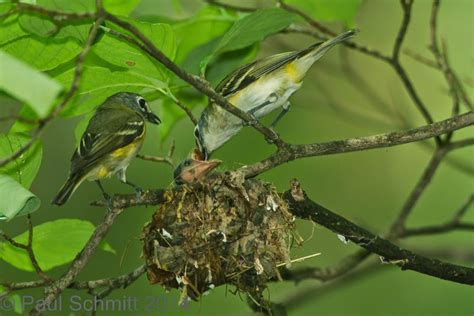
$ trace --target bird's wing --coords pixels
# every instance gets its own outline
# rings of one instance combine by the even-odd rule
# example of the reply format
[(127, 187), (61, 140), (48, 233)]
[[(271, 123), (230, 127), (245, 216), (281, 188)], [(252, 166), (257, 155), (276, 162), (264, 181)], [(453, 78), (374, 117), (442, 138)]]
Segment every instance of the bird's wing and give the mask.
[(116, 109), (99, 109), (89, 123), (81, 139), (78, 147), (72, 157), (71, 172), (87, 172), (98, 161), (115, 150), (131, 143), (144, 132), (145, 123), (142, 117), (136, 113), (130, 110)]
[(274, 55), (261, 59), (237, 69), (222, 80), (217, 87), (216, 91), (225, 97), (229, 96), (243, 89), (263, 76), (279, 68), (288, 63), (305, 55), (320, 45), (320, 42), (301, 51), (281, 53), (281, 54)]

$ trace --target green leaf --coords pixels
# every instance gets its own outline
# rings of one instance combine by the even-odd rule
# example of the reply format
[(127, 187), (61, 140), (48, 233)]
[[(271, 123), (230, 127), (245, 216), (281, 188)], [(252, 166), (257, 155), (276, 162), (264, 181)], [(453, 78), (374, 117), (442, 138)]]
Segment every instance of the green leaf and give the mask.
[[(13, 15), (4, 19), (0, 24), (0, 45), (2, 45), (20, 37), (28, 35), (28, 33), (23, 30), (20, 25), (18, 21), (18, 15)], [(0, 5), (1, 8), (3, 6), (1, 5)]]
[[(9, 311), (15, 312), (15, 313), (20, 315), (24, 315), (24, 312), (22, 298), (17, 294), (11, 294), (4, 297), (0, 297), (0, 310), (4, 311), (5, 312), (11, 312)], [(0, 286), (0, 294), (2, 294), (4, 288)]]
[[(162, 64), (148, 56), (145, 52), (129, 43), (115, 37), (106, 33), (100, 41), (94, 46), (93, 51), (101, 58), (110, 63), (124, 68), (130, 71), (150, 78), (154, 78), (159, 80), (166, 81), (169, 76), (169, 72)], [(127, 20), (135, 26), (146, 36), (152, 41), (155, 46), (159, 49), (169, 58), (173, 60), (176, 53), (176, 40), (170, 25), (158, 23), (157, 24)]]
[[(76, 219), (62, 219), (49, 222), (33, 227), (33, 249), (37, 260), (41, 268), (46, 271), (71, 262), (84, 246), (92, 234), (95, 228), (93, 224), (87, 221)], [(14, 247), (6, 242), (0, 243), (0, 258), (17, 268), (26, 271), (34, 271), (26, 251)], [(13, 239), (21, 243), (26, 243), (28, 238), (28, 232), (25, 232)], [(101, 248), (106, 251), (113, 253), (115, 252), (109, 244), (104, 244)]]
[(105, 241), (102, 241), (99, 246), (103, 251), (108, 252), (115, 255), (117, 254), (116, 250), (112, 248), (110, 244)]
[[(10, 176), (27, 188), (30, 187), (40, 167), (42, 158), (42, 147), (40, 142), (36, 141), (28, 150), (15, 160), (0, 168), (0, 173)], [(0, 134), (0, 159), (5, 158), (9, 156), (31, 140), (29, 136), (21, 134)]]
[(106, 10), (111, 13), (117, 15), (128, 16), (137, 6), (140, 2), (142, 0), (103, 0), (103, 5)]
[(268, 36), (286, 28), (287, 27), (296, 20), (295, 15), (279, 8), (273, 8), (269, 9), (263, 9), (250, 14), (239, 20), (232, 26), (230, 30), (225, 33), (220, 42), (215, 49), (215, 53), (220, 53), (240, 49), (251, 45), (264, 39)]
[(317, 20), (324, 21), (342, 21), (346, 27), (353, 27), (356, 14), (359, 7), (363, 0), (314, 0), (310, 1), (304, 0), (287, 0), (287, 4), (295, 5), (304, 11), (308, 13)]
[(32, 36), (26, 36), (2, 46), (2, 50), (12, 55), (39, 70), (43, 71), (53, 69), (62, 64), (72, 59), (79, 54), (81, 50), (81, 46), (73, 40), (63, 41), (65, 40), (56, 40), (53, 38), (45, 38), (39, 39)]
[[(226, 76), (237, 68), (246, 64), (253, 60), (256, 56), (258, 51), (258, 44), (254, 44), (254, 45), (238, 50), (222, 54), (216, 57), (215, 59), (209, 67), (205, 78), (214, 86), (215, 86)], [(217, 38), (209, 42), (196, 48), (190, 52), (187, 58), (183, 61), (182, 65), (185, 70), (196, 75), (200, 74), (201, 61), (205, 60), (207, 56), (210, 56), (219, 42), (221, 38)]]
[[(38, 125), (36, 124), (19, 120), (17, 120), (12, 126), (10, 129), (9, 133), (18, 133), (25, 132), (29, 131), (33, 129)], [(28, 106), (27, 105), (23, 105), (19, 111), (18, 116), (28, 120), (34, 121), (39, 119), (38, 115)]]
[(78, 41), (82, 45), (84, 45), (88, 38), (91, 27), (92, 27), (92, 23), (79, 23), (70, 25), (66, 25), (60, 28), (56, 35), (55, 33), (54, 38), (59, 40), (64, 39), (74, 39)]
[(39, 16), (31, 14), (24, 14), (20, 16), (19, 21), (21, 27), (30, 33), (43, 37), (51, 36), (53, 34), (58, 30), (57, 26), (51, 21), (43, 16)]
[(41, 203), (38, 197), (37, 197), (14, 179), (0, 172), (0, 220), (10, 220), (15, 217), (31, 213), (37, 210)]
[(27, 103), (40, 117), (46, 117), (49, 113), (57, 96), (62, 89), (61, 85), (46, 75), (32, 68), (26, 64), (5, 53), (0, 50), (0, 69), (2, 69), (2, 74), (0, 77), (0, 89), (5, 91), (17, 99)]
[[(176, 62), (181, 63), (189, 54), (192, 50), (224, 34), (233, 24), (238, 18), (238, 14), (231, 15), (220, 9), (212, 6), (204, 6), (197, 14), (186, 20), (173, 24), (172, 27), (178, 39), (183, 39), (178, 44), (178, 50), (176, 58)], [(190, 34), (199, 34), (199, 36), (190, 36)]]
[(72, 0), (74, 1), (68, 0), (37, 0), (37, 5), (48, 9), (53, 10), (64, 12), (74, 12), (78, 13), (91, 12), (96, 12), (95, 0)]
[[(89, 112), (93, 110), (103, 102), (109, 96), (118, 92), (132, 92), (139, 93), (146, 89), (155, 89), (160, 86), (161, 82), (157, 81), (152, 82), (147, 78), (129, 72), (121, 71), (114, 72), (102, 67), (84, 67), (78, 92), (63, 110), (61, 114), (65, 117), (69, 117), (81, 115)], [(67, 87), (71, 84), (74, 73), (74, 69), (72, 69), (56, 77), (57, 81)]]
[(296, 16), (293, 14), (279, 8), (272, 8), (270, 9), (265, 9), (254, 12), (237, 21), (224, 35), (214, 49), (214, 50), (201, 64), (201, 72), (204, 74), (208, 64), (219, 54), (244, 48), (261, 41), (270, 35), (278, 32), (287, 27), (296, 20)]
[(12, 7), (12, 3), (8, 2), (7, 2), (4, 0), (0, 0), (0, 14), (4, 14), (8, 12), (11, 8)]
[(25, 314), (23, 300), (18, 294), (14, 294), (10, 296), (10, 298), (13, 302), (14, 306), (14, 309), (13, 309), (16, 314), (23, 315)]

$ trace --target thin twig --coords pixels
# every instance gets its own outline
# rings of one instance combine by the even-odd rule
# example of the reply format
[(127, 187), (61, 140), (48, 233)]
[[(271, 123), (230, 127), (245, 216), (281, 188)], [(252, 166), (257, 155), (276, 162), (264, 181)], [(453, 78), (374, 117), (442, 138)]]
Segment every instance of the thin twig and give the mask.
[(394, 62), (398, 62), (399, 60), (400, 50), (401, 48), (407, 32), (411, 17), (411, 9), (413, 2), (412, 0), (400, 0), (401, 5), (403, 9), (403, 14), (402, 23), (400, 24), (400, 28), (397, 35), (392, 51), (392, 61)]
[(245, 7), (239, 6), (223, 3), (219, 1), (213, 0), (205, 0), (208, 4), (226, 9), (243, 12), (253, 12), (257, 10), (256, 8)]
[(20, 249), (25, 250), (27, 253), (31, 263), (36, 273), (44, 282), (49, 283), (52, 281), (49, 277), (41, 268), (38, 262), (34, 253), (33, 246), (33, 227), (30, 214), (27, 215), (28, 238), (26, 244), (20, 243), (16, 241), (12, 238), (2, 231), (0, 231), (0, 236), (4, 239), (14, 247)]
[(27, 247), (26, 249), (30, 260), (32, 265), (34, 268), (37, 275), (48, 283), (52, 282), (52, 280), (41, 268), (38, 262), (34, 253), (33, 246), (33, 226), (31, 218), (31, 214), (27, 215), (28, 237)]
[(467, 223), (461, 222), (462, 218), (472, 204), (474, 200), (474, 194), (472, 194), (462, 206), (455, 213), (453, 217), (449, 220), (444, 223), (437, 225), (425, 226), (414, 228), (405, 228), (401, 233), (400, 237), (409, 237), (425, 235), (438, 234), (450, 232), (455, 231), (459, 231), (463, 230), (468, 231), (474, 231), (474, 223)]
[(308, 14), (301, 10), (293, 6), (287, 4), (282, 0), (278, 0), (277, 5), (281, 7), (283, 9), (289, 12), (294, 13), (302, 17), (307, 23), (315, 28), (320, 31), (328, 35), (333, 36), (337, 35), (336, 33), (321, 24), (309, 16)]
[[(447, 83), (449, 87), (449, 91), (453, 101), (452, 112), (454, 116), (459, 113), (460, 98), (457, 89), (453, 73), (448, 63), (447, 56), (447, 50), (444, 45), (443, 53), (440, 49), (438, 44), (437, 25), (437, 21), (439, 9), (440, 1), (438, 0), (433, 0), (430, 21), (430, 31), (431, 43), (430, 48), (432, 53), (435, 58), (438, 69), (443, 73)], [(446, 135), (446, 141), (449, 142), (452, 137), (453, 133), (451, 132)]]
[(447, 152), (445, 150), (437, 149), (434, 153), (430, 161), (424, 171), (418, 182), (412, 191), (409, 197), (402, 208), (396, 220), (393, 224), (390, 230), (389, 235), (390, 236), (400, 235), (404, 230), (406, 221), (408, 217), (413, 210), (415, 205), (431, 181), (442, 160)]
[(197, 120), (193, 113), (192, 113), (191, 109), (181, 102), (179, 99), (173, 98), (173, 100), (178, 107), (180, 107), (187, 115), (194, 125), (196, 125), (198, 121)]
[(403, 52), (404, 54), (421, 63), (429, 67), (439, 70), (438, 66), (436, 62), (428, 58), (421, 55), (410, 49), (404, 49)]
[(164, 163), (170, 165), (173, 169), (175, 165), (173, 160), (172, 157), (174, 153), (175, 147), (175, 141), (173, 140), (171, 144), (168, 152), (166, 156), (167, 157), (163, 157), (153, 156), (147, 155), (137, 154), (137, 158), (144, 160), (155, 162)]

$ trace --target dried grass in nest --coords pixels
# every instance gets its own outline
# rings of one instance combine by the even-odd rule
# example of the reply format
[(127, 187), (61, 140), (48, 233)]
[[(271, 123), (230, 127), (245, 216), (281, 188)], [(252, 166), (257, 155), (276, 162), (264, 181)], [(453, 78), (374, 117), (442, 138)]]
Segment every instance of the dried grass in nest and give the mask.
[(253, 295), (260, 295), (269, 279), (279, 278), (277, 266), (290, 262), (289, 250), (294, 226), (294, 216), (289, 213), (287, 206), (272, 185), (255, 179), (244, 181), (233, 175), (218, 175), (204, 183), (172, 188), (167, 193), (167, 202), (160, 206), (149, 223), (145, 226), (143, 234), (144, 248), (143, 253), (147, 263), (147, 274), (151, 284), (160, 284), (167, 288), (176, 288), (182, 290), (182, 298), (189, 297), (197, 300), (202, 294), (216, 286), (227, 284), (235, 285), (238, 290)]

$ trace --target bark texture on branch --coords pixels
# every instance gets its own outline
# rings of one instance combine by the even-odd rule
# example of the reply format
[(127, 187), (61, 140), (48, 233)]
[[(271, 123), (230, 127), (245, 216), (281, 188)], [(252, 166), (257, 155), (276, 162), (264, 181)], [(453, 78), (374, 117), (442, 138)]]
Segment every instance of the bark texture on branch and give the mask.
[(338, 215), (308, 198), (306, 194), (301, 188), (296, 180), (292, 181), (292, 189), (284, 193), (284, 198), (288, 203), (291, 211), (299, 218), (312, 220), (336, 233), (344, 236), (351, 241), (365, 249), (382, 257), (383, 261), (397, 265), (403, 270), (412, 270), (424, 274), (430, 275), (438, 278), (463, 284), (474, 285), (474, 269), (467, 267), (449, 263), (419, 255), (409, 250), (401, 248), (390, 242), (374, 234)]

